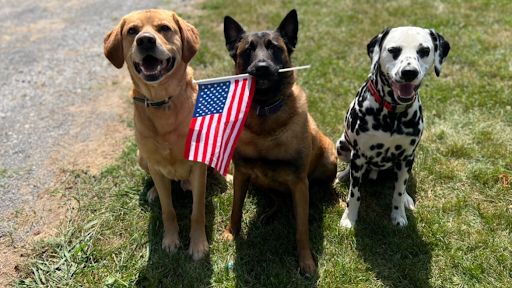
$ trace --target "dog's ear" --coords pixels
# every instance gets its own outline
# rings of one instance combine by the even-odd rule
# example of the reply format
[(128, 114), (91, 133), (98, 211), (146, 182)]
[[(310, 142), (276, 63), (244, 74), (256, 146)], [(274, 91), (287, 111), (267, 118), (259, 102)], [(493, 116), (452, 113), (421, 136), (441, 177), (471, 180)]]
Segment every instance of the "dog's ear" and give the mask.
[(372, 62), (371, 69), (372, 72), (375, 68), (376, 63), (377, 64), (380, 57), (382, 43), (384, 43), (385, 39), (389, 33), (391, 29), (390, 28), (386, 28), (386, 29), (372, 39), (367, 45), (367, 52)]
[(118, 69), (122, 68), (124, 62), (124, 58), (122, 38), (122, 31), (124, 27), (125, 23), (125, 19), (122, 19), (118, 26), (108, 33), (104, 39), (104, 54), (109, 61)]
[(179, 17), (176, 13), (173, 13), (173, 19), (179, 29), (181, 35), (182, 49), (182, 55), (181, 57), (183, 62), (189, 63), (193, 56), (198, 52), (199, 48), (199, 34), (195, 27), (189, 24), (184, 20)]
[(290, 55), (293, 52), (297, 43), (299, 26), (298, 17), (295, 8), (288, 13), (282, 21), (279, 26), (276, 30), (281, 36), (284, 40)]
[(440, 77), (439, 76), (441, 71), (441, 67), (445, 60), (448, 55), (450, 48), (449, 42), (445, 40), (444, 37), (437, 33), (432, 29), (429, 30), (430, 36), (434, 45), (434, 64), (436, 76)]
[(225, 16), (224, 21), (224, 32), (226, 47), (232, 59), (236, 61), (237, 51), (239, 42), (245, 33), (244, 29), (241, 26), (238, 22), (229, 16)]

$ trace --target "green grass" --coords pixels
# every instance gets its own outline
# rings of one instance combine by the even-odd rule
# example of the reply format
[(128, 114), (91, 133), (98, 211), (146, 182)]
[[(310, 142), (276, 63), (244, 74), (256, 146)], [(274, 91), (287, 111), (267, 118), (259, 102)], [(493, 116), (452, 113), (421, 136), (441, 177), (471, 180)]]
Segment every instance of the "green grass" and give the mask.
[[(133, 138), (127, 140), (126, 148), (115, 165), (106, 168), (98, 176), (75, 170), (64, 187), (73, 186), (71, 190), (55, 190), (79, 201), (73, 217), (58, 230), (55, 236), (33, 244), (31, 258), (14, 284), (21, 287), (206, 287), (512, 287), (512, 187), (504, 187), (498, 176), (504, 173), (512, 175), (512, 113), (511, 109), (512, 69), (512, 6), (508, 0), (389, 1), (348, 0), (288, 1), (247, 0), (241, 1), (211, 0), (197, 5), (197, 11), (179, 14), (196, 26), (201, 36), (201, 49), (191, 63), (198, 79), (232, 74), (233, 64), (223, 43), (223, 15), (233, 16), (248, 31), (275, 29), (289, 10), (297, 8), (300, 22), (299, 39), (293, 58), (295, 65), (312, 65), (311, 69), (298, 72), (298, 81), (307, 93), (310, 112), (323, 132), (332, 140), (339, 138), (345, 112), (368, 73), (370, 62), (366, 52), (366, 43), (386, 27), (412, 25), (433, 28), (449, 41), (452, 47), (439, 79), (432, 72), (421, 89), (426, 129), (418, 150), (412, 177), (407, 189), (416, 201), (417, 210), (407, 212), (410, 225), (402, 229), (394, 227), (390, 221), (393, 184), (385, 175), (378, 178), (384, 182), (369, 181), (363, 185), (363, 199), (356, 228), (348, 231), (337, 226), (345, 208), (326, 200), (324, 191), (312, 190), (310, 205), (310, 242), (318, 267), (317, 275), (306, 277), (299, 275), (295, 250), (295, 223), (290, 200), (274, 223), (266, 228), (258, 225), (258, 217), (271, 207), (273, 201), (257, 190), (251, 190), (245, 203), (241, 237), (233, 242), (223, 241), (220, 236), (229, 220), (232, 198), (232, 187), (215, 178), (209, 180), (206, 205), (208, 238), (211, 245), (209, 256), (193, 263), (186, 251), (190, 226), (191, 195), (174, 186), (173, 198), (178, 217), (183, 248), (173, 256), (161, 251), (162, 223), (159, 203), (147, 204), (145, 196), (152, 183), (136, 164), (136, 149)], [(335, 186), (342, 199), (346, 198), (349, 183), (342, 183)]]

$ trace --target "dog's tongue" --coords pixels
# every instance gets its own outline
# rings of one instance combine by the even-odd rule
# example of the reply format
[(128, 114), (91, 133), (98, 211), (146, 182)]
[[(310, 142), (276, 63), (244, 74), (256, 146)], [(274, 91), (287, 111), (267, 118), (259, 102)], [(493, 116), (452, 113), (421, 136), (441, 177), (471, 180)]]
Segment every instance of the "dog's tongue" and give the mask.
[(160, 68), (161, 62), (159, 59), (150, 55), (148, 55), (143, 58), (143, 62), (141, 64), (141, 69), (145, 72), (143, 73), (149, 74), (158, 72)]
[(398, 84), (397, 86), (400, 98), (401, 97), (410, 97), (414, 95), (414, 87), (416, 87), (412, 84)]

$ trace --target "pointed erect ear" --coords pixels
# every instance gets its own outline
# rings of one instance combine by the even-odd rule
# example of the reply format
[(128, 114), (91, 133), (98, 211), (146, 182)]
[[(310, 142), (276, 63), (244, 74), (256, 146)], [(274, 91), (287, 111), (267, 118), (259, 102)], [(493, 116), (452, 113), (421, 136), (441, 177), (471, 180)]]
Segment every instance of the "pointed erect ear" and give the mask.
[(375, 64), (376, 66), (380, 57), (381, 51), (381, 47), (385, 40), (391, 29), (390, 28), (386, 28), (386, 29), (372, 39), (367, 45), (367, 52), (372, 62), (371, 69), (372, 72), (375, 68)]
[(245, 33), (244, 29), (241, 26), (238, 22), (229, 16), (225, 16), (224, 21), (224, 34), (226, 43), (226, 47), (232, 59), (236, 60), (238, 45), (239, 42)]
[(109, 61), (118, 69), (122, 68), (124, 61), (123, 47), (122, 38), (122, 31), (124, 27), (125, 23), (125, 19), (122, 19), (118, 26), (108, 33), (104, 39), (104, 54)]
[(432, 39), (432, 41), (434, 45), (434, 64), (436, 76), (438, 76), (439, 77), (441, 70), (442, 65), (448, 55), (450, 49), (450, 45), (449, 44), (444, 38), (444, 37), (437, 33), (432, 29), (430, 29), (430, 35)]
[(181, 35), (182, 49), (182, 62), (189, 63), (193, 56), (198, 52), (199, 48), (199, 34), (195, 27), (189, 24), (174, 13), (173, 14), (173, 19), (178, 27)]
[(297, 13), (295, 9), (293, 9), (284, 18), (279, 26), (276, 30), (281, 36), (284, 40), (288, 50), (288, 54), (292, 54), (294, 50), (297, 43), (298, 34), (299, 26)]

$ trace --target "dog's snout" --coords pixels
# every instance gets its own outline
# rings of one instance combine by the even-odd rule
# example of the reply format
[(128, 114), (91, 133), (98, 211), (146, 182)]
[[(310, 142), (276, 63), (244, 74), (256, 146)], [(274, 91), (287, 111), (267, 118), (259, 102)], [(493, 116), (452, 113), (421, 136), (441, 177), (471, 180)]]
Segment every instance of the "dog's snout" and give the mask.
[(143, 48), (148, 49), (152, 48), (156, 46), (156, 38), (153, 34), (149, 33), (145, 33), (141, 34), (137, 37), (136, 42), (137, 46)]
[(258, 62), (255, 66), (255, 71), (257, 75), (266, 74), (270, 71), (270, 65), (266, 62)]
[(406, 82), (411, 82), (419, 75), (419, 71), (415, 68), (410, 66), (408, 66), (403, 69), (402, 68), (401, 75), (402, 79)]

